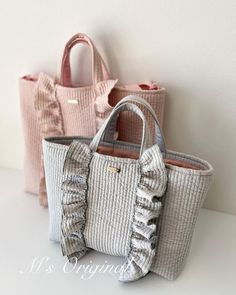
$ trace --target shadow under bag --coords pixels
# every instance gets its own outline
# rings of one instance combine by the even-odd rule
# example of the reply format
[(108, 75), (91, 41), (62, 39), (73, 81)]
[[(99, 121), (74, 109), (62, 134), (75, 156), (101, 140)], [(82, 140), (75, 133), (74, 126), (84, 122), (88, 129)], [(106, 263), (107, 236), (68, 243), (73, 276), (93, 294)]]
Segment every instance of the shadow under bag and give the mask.
[[(93, 139), (78, 137), (48, 138), (43, 141), (44, 160), (49, 204), (50, 226), (50, 238), (61, 242), (64, 255), (80, 258), (91, 248), (108, 254), (125, 256), (127, 264), (133, 256), (135, 258), (131, 268), (122, 273), (120, 279), (126, 281), (137, 279), (145, 274), (150, 270), (168, 279), (175, 279), (183, 269), (190, 247), (196, 220), (212, 179), (213, 169), (210, 164), (203, 160), (192, 156), (167, 150), (165, 146), (164, 139), (156, 116), (150, 105), (144, 100), (135, 96), (128, 96), (119, 103)], [(112, 135), (115, 130), (118, 112), (125, 110), (133, 111), (141, 117), (143, 122), (143, 135), (141, 145), (112, 140)], [(140, 109), (132, 103), (140, 105), (148, 111), (153, 118), (156, 125), (156, 136), (153, 144), (145, 117)], [(152, 249), (155, 243), (155, 255)], [(148, 256), (142, 255), (143, 250)]]

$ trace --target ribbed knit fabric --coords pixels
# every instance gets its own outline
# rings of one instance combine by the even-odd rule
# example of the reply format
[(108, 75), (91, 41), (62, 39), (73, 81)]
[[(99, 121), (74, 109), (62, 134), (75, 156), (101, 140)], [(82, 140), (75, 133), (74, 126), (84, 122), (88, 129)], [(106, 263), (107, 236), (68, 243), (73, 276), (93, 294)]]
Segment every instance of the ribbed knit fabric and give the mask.
[[(108, 100), (108, 96), (111, 90), (114, 86), (118, 80), (108, 80), (106, 81), (102, 81), (97, 84), (87, 87), (76, 87), (72, 88), (59, 86), (58, 84), (55, 88), (56, 96), (59, 102), (61, 107), (64, 126), (65, 134), (69, 136), (85, 136), (89, 137), (94, 136), (96, 132), (105, 119), (110, 113), (113, 107), (109, 105)], [(77, 104), (71, 104), (68, 102), (72, 100), (77, 101)]]
[(20, 105), (21, 109), (22, 123), (24, 139), (25, 148), (24, 153), (24, 187), (25, 191), (33, 193), (38, 195), (39, 189), (39, 183), (41, 166), (40, 162), (41, 160), (40, 137), (40, 127), (38, 124), (34, 106), (34, 98), (35, 80), (26, 76), (19, 79)]
[(156, 222), (162, 205), (158, 199), (154, 201), (153, 197), (161, 197), (165, 191), (167, 178), (164, 164), (157, 144), (144, 152), (139, 160), (120, 158), (93, 153), (87, 145), (75, 140), (70, 146), (64, 163), (64, 180), (62, 186), (64, 194), (62, 200), (62, 253), (70, 258), (74, 256), (80, 258), (91, 248), (109, 254), (126, 256), (126, 261), (119, 279), (126, 282), (136, 280), (145, 275), (149, 272), (155, 254), (156, 238)]
[[(117, 102), (121, 100), (125, 95), (132, 94), (136, 94), (148, 100), (154, 108), (158, 115), (160, 122), (162, 122), (164, 107), (165, 90), (155, 86), (154, 84), (144, 83), (145, 89), (149, 88), (151, 90), (143, 90), (137, 85), (113, 88), (117, 80), (107, 80), (109, 79), (105, 64), (90, 38), (82, 33), (78, 33), (71, 38), (67, 43), (64, 50), (61, 66), (61, 74), (59, 79), (60, 83), (55, 83), (55, 80), (44, 74), (41, 74), (38, 81), (29, 76), (24, 77), (20, 79), (20, 96), (25, 145), (25, 189), (26, 191), (40, 194), (40, 202), (42, 206), (47, 206), (47, 196), (45, 188), (45, 181), (43, 165), (43, 161), (41, 155), (41, 141), (45, 136), (60, 135), (93, 136), (101, 126), (104, 120)], [(70, 52), (74, 45), (79, 43), (87, 44), (91, 48), (92, 61), (93, 85), (86, 87), (73, 87), (71, 79)], [(141, 134), (140, 133), (141, 122), (135, 118), (133, 114), (127, 113), (121, 115), (121, 119), (119, 123), (118, 130), (120, 133), (120, 139), (127, 140), (131, 142), (139, 142)], [(146, 113), (151, 129), (153, 132), (153, 126), (148, 114)], [(112, 88), (115, 90), (110, 94)]]
[[(94, 85), (86, 87), (67, 87), (61, 86), (55, 83), (54, 79), (43, 73), (41, 73), (35, 86), (35, 108), (42, 139), (47, 136), (76, 135), (92, 136), (96, 133), (98, 124), (97, 121), (101, 124), (109, 114), (111, 108), (108, 103), (108, 95), (117, 81), (114, 80), (101, 81)], [(47, 197), (45, 184), (43, 163), (41, 165), (39, 195), (40, 205), (47, 206)], [(96, 103), (97, 99), (100, 102), (98, 111), (96, 113)], [(71, 100), (77, 103), (70, 103)], [(31, 149), (35, 148), (31, 144)]]
[(62, 209), (61, 204), (62, 194), (61, 185), (63, 180), (62, 178), (63, 166), (66, 155), (67, 149), (68, 151), (68, 146), (61, 144), (56, 145), (50, 142), (43, 141), (43, 149), (45, 170), (46, 182), (46, 186), (48, 195), (49, 223), (49, 238), (50, 240), (59, 242), (61, 234), (61, 217)]
[[(38, 81), (35, 87), (35, 102), (34, 102), (36, 114), (38, 118), (38, 122), (40, 129), (41, 140), (46, 136), (60, 136), (64, 135), (64, 131), (60, 105), (55, 95), (54, 84), (54, 80), (49, 78), (44, 74), (40, 74)], [(41, 205), (47, 207), (47, 194), (46, 189), (44, 169), (43, 158), (43, 153), (41, 153), (41, 167), (40, 172), (39, 195), (39, 200)], [(40, 147), (41, 150), (41, 144)]]
[[(125, 94), (135, 93), (144, 98), (154, 107), (161, 122), (163, 117), (164, 108), (165, 92), (163, 88), (159, 90), (133, 90), (126, 86), (126, 88), (118, 87), (113, 88), (117, 80), (112, 80), (102, 81), (95, 85), (88, 87), (64, 87), (55, 83), (54, 79), (41, 72), (38, 79), (32, 80), (31, 76), (21, 78), (19, 83), (20, 89), (20, 96), (22, 119), (25, 142), (25, 189), (26, 191), (40, 194), (40, 202), (42, 206), (47, 206), (47, 198), (45, 186), (44, 172), (41, 160), (41, 139), (47, 136), (69, 135), (93, 136), (100, 127), (113, 108), (116, 103), (122, 99)], [(118, 129), (121, 139), (133, 142), (140, 142), (141, 138), (141, 123), (140, 119), (129, 112), (120, 114)], [(154, 126), (149, 113), (141, 106), (151, 127), (152, 133), (154, 135)], [(77, 101), (78, 103), (69, 103), (69, 101)]]
[(84, 229), (86, 225), (86, 213), (88, 205), (87, 199), (88, 189), (88, 179), (92, 154), (88, 146), (82, 143), (72, 142), (70, 146), (64, 163), (63, 174), (64, 179), (61, 187), (63, 191), (62, 203), (61, 242), (61, 247), (63, 255), (66, 255), (70, 259), (75, 258), (79, 259), (86, 254), (89, 249), (87, 247), (84, 236)]
[[(90, 167), (90, 172), (88, 182), (91, 184), (89, 188), (87, 200), (89, 204), (86, 217), (87, 225), (84, 232), (86, 243), (88, 247), (109, 254), (118, 256), (127, 255), (130, 248), (131, 224), (133, 219), (134, 209), (134, 205), (136, 198), (136, 189), (140, 176), (138, 162), (133, 160), (128, 161), (127, 159), (112, 160), (111, 156), (104, 156), (102, 161), (99, 154), (94, 154)], [(109, 165), (114, 168), (121, 169), (120, 173), (113, 173), (108, 170)]]
[(212, 180), (213, 173), (213, 169), (210, 164), (205, 161), (195, 157), (170, 151), (165, 156), (166, 159), (180, 160), (199, 167), (199, 170), (186, 169), (167, 164), (168, 180), (167, 190), (163, 199), (163, 208), (161, 213), (160, 222), (158, 225), (158, 242), (156, 255), (151, 270), (161, 276), (170, 280), (175, 280), (184, 267), (187, 257), (189, 253), (194, 230), (199, 211), (203, 203)]
[[(166, 93), (165, 89), (161, 88), (156, 90), (131, 90), (127, 87), (120, 87), (116, 86), (118, 87), (113, 88), (109, 96), (109, 100), (112, 105), (116, 105), (123, 97), (130, 95), (135, 95), (145, 99), (153, 108), (157, 116), (160, 126), (162, 126), (164, 114), (164, 108)], [(119, 134), (118, 139), (124, 141), (137, 143), (141, 143), (142, 133), (142, 122), (139, 117), (130, 112), (124, 112), (120, 114), (118, 121), (118, 125), (117, 129)], [(155, 127), (154, 122), (150, 114), (143, 106), (139, 106), (143, 112), (145, 116), (149, 126), (152, 137), (154, 140), (155, 132)]]
[[(162, 211), (158, 225), (158, 234), (156, 256), (150, 269), (157, 274), (171, 280), (175, 279), (179, 274), (184, 266), (189, 253), (193, 233), (200, 208), (211, 183), (213, 174), (213, 169), (209, 163), (199, 158), (184, 154), (171, 151), (166, 151), (168, 152), (162, 156), (166, 159), (172, 159), (195, 165), (200, 170), (187, 169), (168, 164), (166, 166), (168, 174), (168, 181), (167, 190), (163, 198), (163, 206)], [(81, 138), (68, 138), (68, 140), (61, 138), (53, 138), (44, 141), (44, 156), (49, 204), (50, 224), (51, 234), (50, 238), (56, 241), (60, 240), (61, 205), (62, 191), (59, 189), (62, 183), (62, 164), (55, 167), (53, 163), (63, 163), (67, 152), (69, 148), (68, 146), (73, 139), (81, 140)], [(135, 151), (140, 147), (132, 146)], [(57, 188), (57, 191), (53, 191), (53, 188)], [(57, 170), (54, 172), (49, 170)]]
[[(46, 185), (48, 196), (49, 218), (49, 239), (59, 243), (61, 236), (61, 203), (63, 194), (61, 189), (62, 183), (63, 166), (65, 157), (68, 150), (69, 146), (73, 139), (79, 140), (87, 144), (91, 141), (81, 137), (60, 137), (43, 140), (43, 149), (45, 170), (46, 180)], [(131, 145), (126, 144), (122, 144), (116, 143), (115, 146), (121, 149), (133, 149)]]

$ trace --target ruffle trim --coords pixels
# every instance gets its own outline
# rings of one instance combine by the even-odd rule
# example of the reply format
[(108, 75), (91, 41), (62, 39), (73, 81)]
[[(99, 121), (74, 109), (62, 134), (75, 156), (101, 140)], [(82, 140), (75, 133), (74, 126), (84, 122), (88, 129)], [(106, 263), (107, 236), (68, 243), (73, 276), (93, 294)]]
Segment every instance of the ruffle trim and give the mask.
[(62, 253), (70, 259), (74, 257), (78, 259), (85, 255), (88, 250), (85, 243), (83, 233), (85, 226), (86, 220), (87, 198), (87, 180), (89, 172), (89, 166), (91, 159), (91, 152), (88, 146), (73, 140), (67, 153), (63, 171), (64, 179), (62, 186), (63, 193), (62, 206), (62, 222), (61, 226), (62, 232), (61, 243)]
[(41, 134), (42, 138), (49, 136), (59, 136), (64, 134), (62, 116), (60, 106), (55, 94), (55, 83), (54, 79), (43, 73), (40, 73), (36, 86), (35, 91), (35, 109), (37, 113), (38, 121), (40, 125)]
[(114, 107), (109, 104), (109, 94), (116, 84), (118, 80), (105, 80), (107, 81), (102, 81), (96, 84), (96, 98), (94, 106), (95, 110), (96, 118), (96, 125), (97, 131), (99, 130), (102, 125), (104, 121), (108, 116)]
[(125, 282), (137, 280), (148, 273), (152, 264), (155, 254), (157, 236), (156, 229), (157, 219), (160, 213), (161, 205), (160, 197), (165, 193), (167, 180), (167, 176), (165, 166), (159, 149), (156, 145), (144, 152), (140, 160), (140, 169), (141, 175), (136, 194), (136, 199), (132, 227), (132, 232), (130, 242), (130, 250), (126, 259), (119, 277), (120, 281)]
[[(50, 77), (44, 73), (40, 73), (38, 80), (35, 87), (35, 99), (34, 103), (37, 117), (39, 122), (41, 139), (50, 136), (60, 136), (64, 134), (62, 116), (59, 102), (57, 100), (55, 94), (55, 87), (54, 80)], [(40, 203), (43, 207), (47, 207), (48, 203), (47, 200), (46, 185), (44, 168), (43, 161), (43, 154), (41, 151), (41, 168), (40, 172), (39, 195), (39, 199)]]
[[(136, 198), (134, 206), (134, 212), (130, 240), (130, 249), (120, 273), (119, 280), (123, 282), (127, 282), (137, 280), (148, 273), (152, 264), (155, 255), (157, 235), (156, 230), (157, 220), (159, 216), (161, 208), (161, 202), (160, 198), (165, 193), (167, 180), (167, 176), (165, 166), (159, 149), (157, 144), (144, 152), (139, 162), (140, 166), (140, 177), (136, 193)], [(92, 152), (86, 144), (75, 141), (69, 147), (64, 165), (64, 180), (62, 186), (63, 193), (62, 208), (62, 236), (61, 241), (62, 253), (70, 259), (73, 257), (80, 259), (89, 250), (86, 246), (84, 235), (84, 231), (86, 223), (87, 197), (89, 168), (92, 156)]]

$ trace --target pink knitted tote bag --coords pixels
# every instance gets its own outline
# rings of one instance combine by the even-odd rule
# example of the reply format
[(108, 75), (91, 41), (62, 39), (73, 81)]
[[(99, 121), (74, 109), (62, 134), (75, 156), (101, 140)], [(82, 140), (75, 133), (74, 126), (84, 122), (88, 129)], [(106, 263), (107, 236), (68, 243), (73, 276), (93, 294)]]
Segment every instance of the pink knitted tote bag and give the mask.
[[(77, 34), (68, 41), (65, 47), (61, 65), (61, 75), (59, 81), (43, 73), (39, 75), (38, 79), (33, 79), (27, 76), (20, 79), (20, 91), (22, 118), (25, 141), (25, 190), (34, 193), (39, 193), (40, 204), (47, 207), (47, 198), (43, 164), (41, 142), (44, 137), (53, 136), (68, 136), (79, 135), (92, 137), (104, 120), (109, 114), (113, 107), (108, 104), (108, 95), (116, 83), (116, 80), (108, 80), (108, 74), (96, 49), (89, 37), (84, 34)], [(79, 43), (87, 44), (91, 50), (92, 60), (92, 64), (93, 84), (85, 87), (73, 87), (71, 83), (70, 56), (70, 52), (73, 46)]]
[[(61, 65), (61, 71), (59, 80), (53, 78), (42, 72), (37, 79), (28, 75), (20, 79), (20, 97), (23, 127), (25, 143), (25, 159), (24, 163), (25, 179), (25, 190), (32, 193), (39, 194), (40, 204), (47, 207), (47, 198), (42, 155), (41, 142), (43, 138), (50, 136), (81, 136), (92, 137), (100, 127), (114, 106), (125, 96), (133, 94), (141, 97), (147, 100), (151, 105), (155, 111), (161, 124), (163, 120), (165, 96), (166, 94), (165, 89), (151, 82), (122, 86), (118, 86), (114, 87), (117, 81), (110, 79), (104, 63), (96, 48), (88, 36), (84, 34), (80, 33), (72, 37), (68, 42), (65, 47)], [(82, 87), (73, 86), (71, 80), (70, 54), (72, 47), (79, 43), (86, 44), (91, 49), (92, 61), (93, 85)], [(118, 139), (131, 142), (140, 142), (141, 138), (142, 122), (130, 112), (123, 112), (118, 119)], [(152, 135), (156, 132), (152, 121), (148, 112), (140, 106), (144, 112), (151, 129)]]

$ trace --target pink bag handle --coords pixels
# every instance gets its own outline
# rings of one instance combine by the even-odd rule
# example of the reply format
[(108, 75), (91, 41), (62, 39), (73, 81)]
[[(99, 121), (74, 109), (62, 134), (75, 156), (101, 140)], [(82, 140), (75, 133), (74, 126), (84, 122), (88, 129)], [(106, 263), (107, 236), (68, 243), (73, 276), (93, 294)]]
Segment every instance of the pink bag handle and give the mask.
[(101, 81), (110, 79), (107, 70), (103, 61), (97, 50), (88, 36), (82, 33), (77, 33), (79, 34), (74, 35), (67, 43), (64, 50), (61, 66), (61, 71), (60, 84), (64, 86), (70, 87), (72, 86), (71, 79), (70, 55), (71, 50), (76, 44), (83, 43), (87, 44), (90, 48), (92, 57), (92, 72), (93, 84), (95, 84)]

